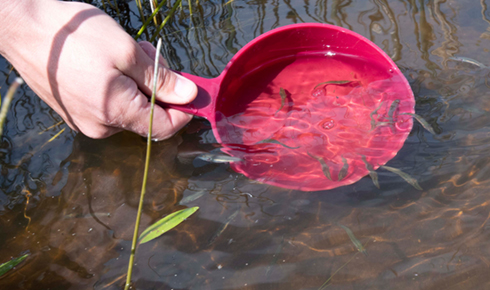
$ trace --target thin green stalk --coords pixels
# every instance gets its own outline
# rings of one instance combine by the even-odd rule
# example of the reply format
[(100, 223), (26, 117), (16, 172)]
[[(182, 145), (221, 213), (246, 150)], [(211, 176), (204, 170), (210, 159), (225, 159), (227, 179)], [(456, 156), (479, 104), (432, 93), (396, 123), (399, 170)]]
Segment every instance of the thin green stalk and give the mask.
[[(108, 0), (108, 5), (113, 9), (115, 9), (114, 5), (112, 4), (110, 0)], [(105, 0), (102, 1), (105, 3)]]
[(162, 39), (160, 38), (157, 45), (156, 52), (155, 61), (154, 65), (153, 86), (151, 100), (150, 116), (147, 143), (147, 149), (145, 162), (145, 166), (140, 198), (136, 220), (135, 224), (135, 228), (133, 237), (130, 257), (129, 262), (126, 282), (124, 290), (128, 290), (130, 286), (133, 267), (136, 249), (138, 238), (139, 228), (142, 211), (144, 196), (146, 192), (146, 185), (148, 176), (150, 157), (151, 151), (152, 133), (153, 119), (155, 99), (157, 84), (159, 61), (160, 54), (162, 43)]
[(142, 0), (137, 0), (135, 1), (139, 12), (140, 16), (142, 22), (145, 22), (145, 19), (142, 6), (141, 1)]
[(177, 0), (174, 4), (172, 8), (168, 13), (166, 17), (158, 28), (154, 35), (152, 37), (150, 41), (151, 42), (153, 42), (163, 28), (173, 15), (175, 12), (175, 11), (181, 2), (181, 0)]
[(3, 126), (7, 116), (9, 107), (12, 100), (16, 91), (20, 85), (22, 85), (24, 81), (19, 77), (17, 77), (14, 82), (9, 88), (6, 95), (0, 110), (0, 137), (2, 136), (3, 132)]
[(163, 6), (165, 3), (165, 1), (162, 1), (155, 9), (155, 10), (150, 17), (146, 19), (144, 23), (140, 29), (137, 34), (134, 38), (136, 41), (146, 29), (149, 24), (155, 16)]
[(188, 0), (189, 12), (190, 12), (190, 16), (191, 18), (193, 13), (192, 10), (192, 5), (191, 0)]
[[(154, 0), (150, 0), (150, 7), (152, 11), (152, 14), (155, 10), (155, 2)], [(156, 26), (158, 26), (159, 25), (158, 20), (156, 14), (154, 18), (153, 19), (153, 20)]]
[(114, 0), (115, 5), (115, 9), (118, 17), (120, 17), (120, 14), (118, 5), (117, 0)]

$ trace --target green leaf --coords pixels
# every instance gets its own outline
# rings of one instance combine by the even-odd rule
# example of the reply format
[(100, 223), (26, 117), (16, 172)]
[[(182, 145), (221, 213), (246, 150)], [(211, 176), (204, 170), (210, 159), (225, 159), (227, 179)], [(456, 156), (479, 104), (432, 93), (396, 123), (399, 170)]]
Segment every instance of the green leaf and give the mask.
[(0, 276), (2, 276), (7, 272), (26, 259), (29, 254), (26, 254), (20, 257), (16, 258), (15, 258), (7, 262), (0, 265)]
[(140, 236), (139, 239), (140, 244), (142, 244), (152, 240), (158, 237), (168, 231), (174, 228), (199, 209), (199, 207), (193, 207), (177, 211), (168, 215), (147, 228)]

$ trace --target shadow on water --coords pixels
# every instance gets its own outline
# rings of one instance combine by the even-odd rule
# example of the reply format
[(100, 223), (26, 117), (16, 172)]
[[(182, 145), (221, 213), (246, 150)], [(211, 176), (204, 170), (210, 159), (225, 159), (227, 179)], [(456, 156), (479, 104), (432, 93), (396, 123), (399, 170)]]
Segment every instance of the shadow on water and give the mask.
[[(134, 277), (136, 289), (318, 289), (326, 280), (335, 289), (487, 289), (489, 285), (490, 241), (488, 232), (490, 215), (490, 102), (489, 57), (490, 37), (488, 3), (445, 1), (280, 1), (234, 1), (192, 2), (194, 14), (190, 18), (187, 1), (161, 33), (166, 44), (163, 54), (172, 68), (205, 77), (216, 77), (236, 52), (253, 38), (276, 27), (292, 23), (311, 22), (330, 23), (354, 30), (372, 40), (395, 60), (410, 83), (416, 98), (416, 112), (431, 124), (437, 134), (432, 135), (416, 122), (404, 146), (387, 165), (398, 168), (416, 178), (424, 191), (417, 190), (389, 171), (378, 169), (380, 191), (368, 176), (353, 184), (327, 191), (306, 193), (260, 184), (232, 171), (227, 164), (213, 164), (194, 160), (195, 155), (219, 148), (206, 120), (196, 119), (177, 135), (166, 141), (153, 144), (149, 182), (142, 220), (142, 228), (175, 210), (198, 205), (200, 210), (172, 231), (138, 249)], [(121, 133), (105, 140), (92, 140), (67, 130), (52, 142), (42, 145), (64, 127), (59, 117), (25, 86), (17, 94), (11, 107), (0, 146), (0, 263), (27, 251), (32, 254), (21, 264), (0, 279), (0, 287), (7, 289), (121, 289), (125, 276), (144, 163), (145, 140), (130, 133)], [(132, 1), (117, 1), (91, 1), (118, 21), (133, 36), (141, 24), (136, 4)], [(3, 96), (16, 75), (2, 57), (0, 63), (0, 92)], [(366, 250), (366, 255), (359, 254), (353, 239), (341, 225), (347, 227)], [(146, 16), (151, 12), (148, 2), (143, 0)], [(149, 27), (150, 37), (156, 29)]]

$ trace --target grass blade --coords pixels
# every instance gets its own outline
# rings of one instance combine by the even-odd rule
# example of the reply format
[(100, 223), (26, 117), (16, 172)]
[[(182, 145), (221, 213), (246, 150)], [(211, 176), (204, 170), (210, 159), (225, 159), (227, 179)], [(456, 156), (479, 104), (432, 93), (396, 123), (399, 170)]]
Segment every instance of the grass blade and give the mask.
[(146, 185), (148, 177), (149, 166), (151, 150), (151, 142), (153, 120), (155, 99), (157, 84), (158, 76), (159, 60), (162, 42), (161, 38), (160, 38), (157, 45), (154, 65), (153, 84), (151, 100), (151, 104), (149, 126), (147, 141), (147, 150), (146, 154), (145, 163), (144, 173), (141, 192), (135, 225), (129, 262), (126, 281), (124, 290), (128, 290), (130, 287), (131, 279), (136, 249), (138, 238), (139, 227), (142, 211), (145, 193), (146, 193)]
[(0, 265), (0, 276), (2, 276), (6, 273), (24, 260), (26, 259), (29, 254), (26, 254), (20, 257), (16, 258), (15, 258), (7, 262)]
[(183, 209), (170, 214), (166, 216), (147, 228), (139, 237), (139, 243), (142, 244), (150, 241), (160, 236), (166, 232), (174, 228), (199, 209), (198, 207), (193, 207), (191, 208)]
[(159, 34), (160, 32), (166, 24), (174, 14), (175, 11), (178, 7), (181, 2), (181, 0), (177, 0), (174, 4), (170, 11), (169, 11), (167, 15), (150, 40), (150, 42), (154, 43), (153, 42)]
[(163, 1), (155, 8), (155, 11), (147, 18), (142, 26), (134, 38), (136, 41), (146, 29), (149, 24), (155, 16), (163, 6), (167, 2)]
[(0, 113), (0, 137), (2, 136), (3, 132), (3, 126), (7, 116), (9, 107), (15, 93), (19, 86), (23, 84), (24, 81), (19, 77), (17, 77), (14, 82), (9, 88), (6, 95), (1, 108)]

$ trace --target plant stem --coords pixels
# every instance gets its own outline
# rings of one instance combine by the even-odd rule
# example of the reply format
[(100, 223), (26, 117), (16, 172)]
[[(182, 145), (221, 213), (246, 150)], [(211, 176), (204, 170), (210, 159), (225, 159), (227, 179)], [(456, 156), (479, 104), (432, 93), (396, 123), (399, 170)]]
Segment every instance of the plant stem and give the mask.
[[(141, 21), (142, 21), (144, 24), (146, 20), (144, 15), (143, 8), (141, 2), (141, 0), (136, 0), (136, 5), (137, 5), (140, 16)], [(145, 34), (148, 39), (149, 37), (147, 30), (146, 32), (145, 30)]]
[(162, 39), (160, 38), (157, 45), (156, 52), (154, 67), (153, 83), (153, 87), (151, 99), (150, 117), (149, 124), (148, 136), (147, 141), (147, 148), (143, 180), (140, 198), (133, 237), (131, 251), (128, 268), (126, 283), (124, 289), (128, 290), (130, 286), (133, 267), (138, 237), (140, 221), (141, 217), (144, 198), (146, 191), (146, 186), (148, 175), (150, 158), (151, 150), (153, 117), (154, 111), (155, 97), (156, 93), (158, 72), (159, 64), (159, 60), (162, 43)]
[(149, 24), (155, 16), (163, 6), (165, 3), (165, 1), (162, 1), (155, 9), (155, 10), (150, 17), (147, 18), (142, 26), (135, 37), (134, 38), (136, 41), (146, 29)]
[(163, 28), (173, 15), (175, 11), (181, 2), (181, 0), (177, 0), (174, 4), (172, 8), (168, 13), (166, 17), (158, 28), (154, 35), (152, 37), (150, 41), (151, 42), (153, 42)]
[(23, 84), (24, 81), (19, 77), (17, 77), (14, 82), (9, 88), (6, 95), (0, 110), (0, 137), (2, 136), (3, 132), (3, 126), (7, 116), (9, 107), (15, 93), (19, 86)]

